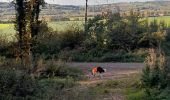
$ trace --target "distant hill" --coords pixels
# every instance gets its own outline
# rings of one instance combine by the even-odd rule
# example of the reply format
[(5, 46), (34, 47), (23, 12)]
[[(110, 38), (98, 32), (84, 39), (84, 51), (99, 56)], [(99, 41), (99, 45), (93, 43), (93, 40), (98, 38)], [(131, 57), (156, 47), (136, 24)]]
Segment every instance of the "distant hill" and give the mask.
[[(93, 5), (95, 6), (90, 5), (88, 9), (88, 14), (89, 16), (93, 16), (99, 14), (100, 14), (103, 12), (111, 11), (112, 12), (116, 12), (118, 11), (122, 13), (126, 13), (133, 9), (140, 11), (141, 13), (145, 15), (147, 13), (148, 16), (168, 15), (170, 15), (170, 1), (160, 0), (154, 0), (156, 1), (144, 2), (139, 2), (121, 3), (108, 4), (98, 5)], [(81, 6), (65, 5), (50, 4), (46, 4), (45, 7), (43, 7), (41, 14), (44, 18), (56, 20), (64, 19), (72, 17), (79, 17), (84, 16), (85, 6)], [(9, 20), (15, 17), (15, 9), (14, 4), (10, 3), (8, 3), (0, 2), (0, 20)]]

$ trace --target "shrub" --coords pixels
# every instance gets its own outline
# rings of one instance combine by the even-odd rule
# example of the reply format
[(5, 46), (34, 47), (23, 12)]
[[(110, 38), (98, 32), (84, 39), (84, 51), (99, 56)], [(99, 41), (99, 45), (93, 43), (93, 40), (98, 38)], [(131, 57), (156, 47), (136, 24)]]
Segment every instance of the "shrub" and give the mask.
[(64, 51), (59, 54), (61, 55), (59, 55), (62, 60), (67, 61), (72, 61), (85, 62), (83, 61), (90, 62), (143, 62), (145, 58), (146, 54), (145, 52), (139, 53), (135, 51), (133, 52), (117, 51), (113, 51), (105, 49), (96, 49), (88, 50), (84, 50), (80, 49), (82, 50), (78, 50)]
[(64, 88), (69, 88), (73, 87), (76, 83), (73, 78), (69, 77), (65, 78), (56, 78), (58, 77), (55, 78), (43, 79), (38, 82), (39, 86), (43, 87), (41, 88), (47, 88), (45, 89), (52, 88), (58, 90), (62, 90)]
[(37, 96), (39, 100), (48, 100), (55, 99), (57, 97), (61, 96), (62, 92), (66, 89), (72, 88), (72, 87), (76, 85), (76, 81), (75, 83), (74, 79), (70, 78), (51, 78), (47, 79), (43, 79), (39, 80), (38, 85), (39, 88), (36, 93), (36, 98)]
[(85, 36), (85, 33), (84, 35), (82, 30), (74, 29), (68, 29), (70, 30), (66, 30), (65, 32), (59, 34), (60, 42), (59, 40), (60, 44), (60, 49), (69, 48), (69, 49), (73, 49), (80, 46), (84, 40)]
[(166, 63), (167, 61), (165, 59), (164, 55), (157, 53), (155, 50), (151, 49), (148, 57), (147, 58), (146, 62), (146, 66), (144, 70), (143, 71), (142, 77), (141, 79), (143, 88), (145, 89), (146, 98), (149, 100), (168, 100), (169, 94), (168, 94), (170, 91), (168, 91), (170, 85), (169, 80), (169, 72), (170, 72), (168, 63)]
[(20, 71), (8, 70), (0, 70), (0, 98), (4, 100), (4, 99), (7, 100), (23, 100), (32, 99), (34, 94), (36, 90), (36, 85), (37, 85), (35, 80), (33, 79), (28, 75)]
[(23, 70), (23, 66), (22, 68), (20, 60), (13, 59), (5, 58), (3, 57), (1, 60), (0, 69), (1, 71), (1, 69), (6, 70), (6, 69), (9, 70), (13, 69), (18, 70)]
[[(83, 31), (76, 28), (71, 28), (67, 30), (66, 30), (63, 32), (54, 31), (46, 25), (48, 24), (46, 23), (42, 23), (40, 27), (42, 30), (41, 29), (36, 39), (35, 40), (35, 47), (33, 48), (35, 53), (40, 54), (44, 54), (46, 57), (46, 59), (50, 59), (52, 55), (58, 55), (58, 53), (66, 49), (71, 50), (80, 46), (84, 40), (85, 36), (83, 33)], [(59, 55), (58, 57), (60, 57)]]
[(69, 67), (65, 64), (63, 64), (60, 62), (61, 63), (49, 62), (46, 66), (45, 70), (42, 72), (42, 77), (63, 77), (63, 78), (67, 77), (71, 77), (75, 79), (81, 79), (83, 75), (83, 72), (81, 70), (74, 68)]
[(6, 58), (1, 56), (0, 57), (0, 65), (1, 67), (4, 63)]
[(13, 43), (8, 39), (7, 40), (7, 36), (0, 35), (0, 56), (13, 57), (13, 52), (10, 51), (12, 51), (12, 47)]

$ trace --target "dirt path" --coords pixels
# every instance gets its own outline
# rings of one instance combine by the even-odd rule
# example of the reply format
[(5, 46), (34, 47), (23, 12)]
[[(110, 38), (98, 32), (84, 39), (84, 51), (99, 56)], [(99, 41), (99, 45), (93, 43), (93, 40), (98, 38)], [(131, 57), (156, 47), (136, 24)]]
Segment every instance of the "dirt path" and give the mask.
[(90, 81), (89, 79), (88, 83), (93, 83), (93, 81), (102, 81), (98, 78), (100, 77), (90, 78), (92, 77), (91, 74), (91, 69), (95, 66), (100, 66), (108, 70), (107, 71), (107, 72), (103, 74), (103, 80), (110, 79), (118, 79), (126, 77), (131, 75), (132, 74), (139, 73), (142, 69), (144, 65), (143, 63), (77, 63), (73, 62), (71, 63), (67, 63), (69, 66), (79, 68), (82, 70), (83, 70), (83, 71), (88, 78), (89, 76)]
[[(83, 71), (88, 78), (86, 81), (80, 81), (80, 85), (81, 84), (83, 88), (90, 86), (94, 86), (95, 88), (96, 84), (104, 82), (110, 79), (115, 80), (130, 78), (131, 78), (131, 76), (138, 73), (142, 71), (142, 69), (144, 66), (144, 64), (142, 63), (77, 63), (73, 62), (71, 63), (67, 63), (69, 66), (79, 68)], [(100, 66), (108, 70), (107, 71), (107, 72), (103, 74), (103, 79), (101, 79), (98, 77), (92, 77), (91, 73), (91, 69), (95, 66)], [(101, 97), (101, 100), (126, 100), (124, 95), (119, 91), (119, 90), (115, 92), (105, 96), (106, 97)]]

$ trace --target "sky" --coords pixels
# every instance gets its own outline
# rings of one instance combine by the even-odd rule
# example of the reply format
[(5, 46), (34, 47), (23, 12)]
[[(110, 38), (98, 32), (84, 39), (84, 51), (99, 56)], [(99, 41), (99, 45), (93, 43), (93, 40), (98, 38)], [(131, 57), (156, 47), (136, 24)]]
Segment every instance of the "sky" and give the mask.
[[(54, 4), (67, 5), (85, 5), (85, 0), (44, 0), (48, 3)], [(112, 3), (119, 2), (136, 2), (136, 1), (140, 2), (151, 1), (155, 1), (153, 0), (88, 0), (90, 5), (94, 5), (95, 3), (95, 5), (102, 4)], [(0, 2), (8, 2), (12, 0), (10, 0), (0, 0)]]

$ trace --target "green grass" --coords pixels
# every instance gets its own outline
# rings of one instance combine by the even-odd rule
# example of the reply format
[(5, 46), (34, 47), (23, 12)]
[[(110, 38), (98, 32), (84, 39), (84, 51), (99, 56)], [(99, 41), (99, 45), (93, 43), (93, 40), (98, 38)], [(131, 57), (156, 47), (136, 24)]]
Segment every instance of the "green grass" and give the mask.
[(11, 30), (14, 31), (14, 25), (12, 24), (0, 24), (0, 31), (2, 32), (3, 31), (10, 32)]
[[(55, 30), (62, 31), (63, 31), (67, 29), (75, 27), (82, 28), (83, 28), (84, 22), (85, 21), (57, 21), (55, 22), (49, 22), (49, 24), (47, 24)], [(4, 32), (10, 33), (15, 30), (14, 29), (14, 28), (13, 24), (0, 24), (0, 30), (2, 34), (2, 30)], [(163, 16), (161, 17), (150, 17), (148, 18), (149, 22), (154, 20), (155, 19), (159, 21), (157, 22), (164, 21), (168, 24), (170, 24), (170, 16)]]
[(12, 24), (0, 24), (0, 36), (4, 38), (5, 40), (9, 41), (13, 41), (15, 36), (15, 34), (14, 25)]
[[(49, 24), (49, 28), (50, 27), (55, 30), (60, 31), (64, 31), (71, 28), (76, 28), (83, 29), (84, 21), (57, 21), (55, 22), (49, 22), (48, 26)], [(15, 34), (14, 26), (13, 24), (0, 24), (0, 35), (6, 36), (10, 41), (14, 36)], [(148, 20), (150, 22), (154, 20), (155, 18), (158, 22), (159, 23), (161, 21), (166, 21), (164, 22), (168, 25), (170, 25), (170, 16), (164, 16), (160, 17), (149, 17)]]
[(125, 92), (127, 100), (144, 100), (144, 94), (145, 96), (144, 90), (140, 89), (135, 89), (137, 88), (131, 89), (133, 88), (129, 88), (125, 90)]
[(150, 22), (156, 20), (157, 20), (158, 24), (159, 23), (162, 21), (166, 21), (164, 22), (168, 25), (170, 25), (170, 16), (163, 16), (159, 17), (149, 17), (148, 20)]
[[(55, 30), (60, 31), (64, 31), (71, 28), (78, 28), (83, 29), (84, 21), (58, 21), (56, 22), (50, 22), (49, 21), (48, 26)], [(14, 26), (13, 24), (0, 24), (0, 35), (4, 34), (11, 35), (15, 33)]]
[(56, 22), (51, 22), (47, 25), (49, 25), (49, 27), (51, 27), (55, 30), (60, 31), (64, 31), (71, 28), (78, 28), (83, 29), (83, 27), (84, 21), (60, 21)]
[[(50, 22), (49, 21), (48, 26), (57, 31), (64, 31), (68, 29), (75, 28), (83, 29), (83, 26), (84, 22), (82, 21), (61, 21), (57, 22)], [(13, 41), (13, 40), (15, 36), (14, 24), (0, 24), (0, 36), (1, 36), (9, 41)]]
[(10, 24), (0, 24), (0, 29), (6, 29), (10, 27)]

